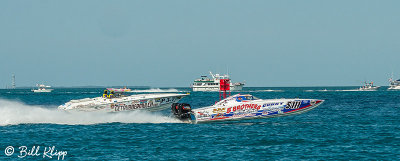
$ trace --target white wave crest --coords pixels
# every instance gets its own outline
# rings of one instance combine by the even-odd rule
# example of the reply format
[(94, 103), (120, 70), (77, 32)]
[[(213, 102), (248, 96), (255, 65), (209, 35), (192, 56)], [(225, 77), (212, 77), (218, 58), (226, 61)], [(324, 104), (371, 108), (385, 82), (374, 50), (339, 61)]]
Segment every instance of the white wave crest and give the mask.
[(56, 109), (56, 107), (52, 108), (38, 106), (28, 105), (19, 102), (0, 99), (0, 126), (10, 125), (27, 124), (57, 124), (80, 125), (84, 125), (106, 123), (118, 122), (123, 123), (180, 123), (182, 122), (172, 117), (164, 116), (160, 114), (147, 112), (148, 111), (139, 111), (123, 112), (115, 113), (93, 112), (70, 112)]
[(303, 90), (306, 92), (330, 92), (335, 90), (328, 90), (324, 89), (322, 90)]
[(336, 90), (334, 91), (343, 92), (355, 91), (359, 91), (364, 92), (366, 91), (369, 92), (374, 91), (378, 91), (376, 90), (363, 90), (355, 89), (352, 89), (348, 90)]
[(269, 89), (265, 90), (258, 90), (255, 92), (284, 92), (284, 90), (274, 90)]
[(353, 92), (362, 91), (360, 92), (364, 91), (368, 91), (366, 92), (371, 91), (377, 91), (375, 90), (365, 90), (353, 89), (350, 89), (346, 90), (303, 90), (306, 92), (351, 92), (355, 91)]
[(138, 93), (155, 93), (170, 92), (183, 92), (176, 89), (165, 89), (155, 88), (151, 88), (153, 89), (139, 90), (133, 90), (129, 92)]

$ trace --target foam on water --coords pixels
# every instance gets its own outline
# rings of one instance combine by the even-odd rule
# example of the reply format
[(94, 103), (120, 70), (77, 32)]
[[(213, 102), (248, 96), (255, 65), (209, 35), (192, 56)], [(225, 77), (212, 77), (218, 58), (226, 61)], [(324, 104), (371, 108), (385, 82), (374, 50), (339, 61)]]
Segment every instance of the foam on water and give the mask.
[(265, 90), (256, 90), (256, 92), (284, 92), (284, 90), (274, 90), (269, 89)]
[(343, 92), (349, 92), (356, 91), (365, 92), (378, 91), (376, 90), (363, 90), (355, 89), (351, 89), (349, 90), (336, 90), (334, 91)]
[(357, 91), (361, 92), (365, 92), (378, 91), (376, 90), (367, 90), (351, 89), (347, 89), (345, 90), (304, 90), (304, 92), (359, 92)]
[(328, 92), (337, 91), (335, 90), (329, 90), (323, 89), (325, 90), (304, 90), (304, 92)]
[(90, 94), (101, 93), (103, 92), (61, 92), (55, 91), (57, 92), (52, 92), (55, 93), (68, 94)]
[(180, 123), (180, 121), (172, 117), (164, 116), (160, 114), (143, 111), (122, 112), (116, 113), (92, 112), (71, 112), (59, 110), (55, 107), (47, 107), (28, 105), (19, 102), (0, 99), (0, 126), (10, 125), (27, 124), (57, 124), (80, 125), (84, 125), (106, 123), (118, 122), (123, 123)]
[(169, 89), (165, 89), (155, 88), (151, 88), (153, 89), (139, 90), (133, 90), (129, 92), (140, 93), (151, 93), (155, 92), (153, 93), (168, 92), (183, 92), (176, 89), (171, 89), (173, 88)]

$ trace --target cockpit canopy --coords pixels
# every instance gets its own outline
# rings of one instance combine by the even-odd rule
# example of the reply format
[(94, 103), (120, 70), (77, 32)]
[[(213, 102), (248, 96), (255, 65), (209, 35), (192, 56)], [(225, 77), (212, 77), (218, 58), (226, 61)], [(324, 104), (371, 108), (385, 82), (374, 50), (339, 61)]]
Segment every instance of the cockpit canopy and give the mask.
[(216, 105), (225, 105), (233, 103), (234, 104), (238, 102), (246, 102), (254, 100), (256, 100), (260, 99), (249, 94), (235, 94), (237, 95), (230, 96), (222, 100), (215, 104)]
[(238, 102), (254, 100), (257, 100), (258, 98), (248, 94), (246, 95), (234, 95), (235, 100)]

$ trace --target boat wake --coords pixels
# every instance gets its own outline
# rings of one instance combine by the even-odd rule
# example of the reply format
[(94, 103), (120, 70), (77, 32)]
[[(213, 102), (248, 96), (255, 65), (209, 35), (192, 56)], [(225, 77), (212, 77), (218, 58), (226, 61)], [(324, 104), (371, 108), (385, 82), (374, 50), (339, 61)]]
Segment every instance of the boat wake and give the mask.
[(334, 91), (343, 92), (356, 91), (361, 91), (363, 90), (355, 89), (350, 89), (346, 90), (336, 90)]
[(274, 90), (269, 89), (265, 90), (257, 90), (254, 92), (284, 92), (284, 90)]
[(347, 89), (345, 90), (304, 90), (304, 92), (346, 92), (361, 91), (377, 91), (375, 90), (366, 90), (352, 89)]
[(182, 92), (184, 91), (180, 91), (176, 89), (165, 89), (155, 88), (151, 88), (153, 89), (138, 90), (132, 90), (128, 92), (139, 93), (156, 93), (171, 92)]
[(304, 90), (304, 92), (328, 92), (337, 91), (335, 90), (329, 90), (323, 89), (325, 90)]
[(40, 106), (28, 105), (15, 101), (0, 99), (0, 126), (12, 125), (25, 124), (56, 124), (79, 125), (86, 125), (106, 123), (112, 123), (116, 122), (125, 123), (181, 123), (181, 121), (174, 118), (155, 113), (151, 113), (146, 111), (141, 111), (123, 112), (115, 113), (93, 112), (70, 112), (59, 110), (55, 107), (44, 107)]
[(345, 91), (343, 92), (350, 91), (358, 91), (365, 92), (365, 91), (369, 92), (374, 91), (378, 91), (376, 90), (363, 90), (355, 89), (351, 89), (349, 90), (335, 90), (338, 91)]

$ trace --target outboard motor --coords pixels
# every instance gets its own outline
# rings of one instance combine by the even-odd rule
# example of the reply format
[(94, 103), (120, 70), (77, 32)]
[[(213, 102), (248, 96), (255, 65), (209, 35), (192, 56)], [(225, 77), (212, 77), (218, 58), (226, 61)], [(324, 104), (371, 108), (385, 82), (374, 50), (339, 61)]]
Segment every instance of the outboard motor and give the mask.
[(181, 120), (186, 120), (190, 119), (191, 107), (189, 104), (185, 103), (173, 103), (171, 106), (171, 111), (174, 115), (176, 117)]

